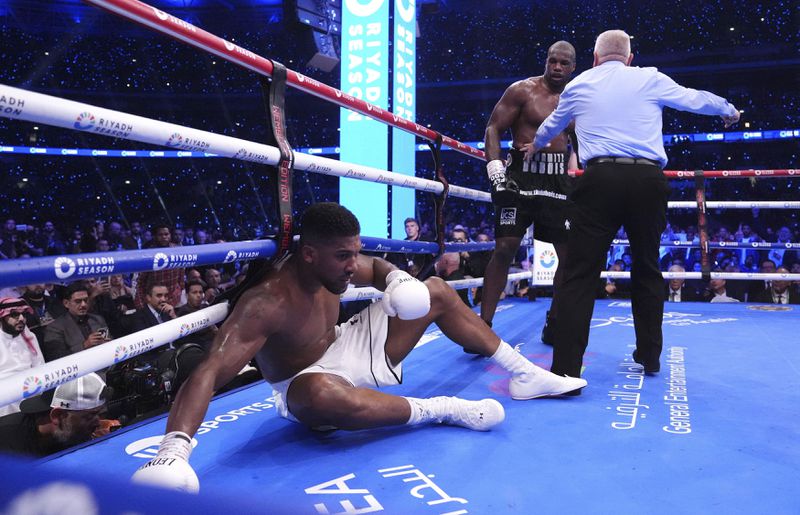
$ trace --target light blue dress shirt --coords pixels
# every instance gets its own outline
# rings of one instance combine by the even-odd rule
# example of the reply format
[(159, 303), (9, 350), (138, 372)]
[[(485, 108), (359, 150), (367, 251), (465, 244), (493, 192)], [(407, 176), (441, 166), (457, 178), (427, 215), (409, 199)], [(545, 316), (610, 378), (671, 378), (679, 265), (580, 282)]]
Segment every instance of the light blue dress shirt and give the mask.
[(608, 61), (582, 73), (567, 85), (562, 93), (556, 110), (548, 116), (538, 129), (534, 142), (535, 147), (541, 149), (555, 136), (562, 132), (574, 118), (580, 157), (584, 164), (592, 158), (606, 156), (647, 158), (659, 162), (664, 167), (667, 162), (662, 133), (662, 109), (666, 107), (707, 115), (731, 116), (735, 115), (735, 108), (723, 98), (708, 92), (683, 87), (655, 68), (630, 67), (619, 61)]

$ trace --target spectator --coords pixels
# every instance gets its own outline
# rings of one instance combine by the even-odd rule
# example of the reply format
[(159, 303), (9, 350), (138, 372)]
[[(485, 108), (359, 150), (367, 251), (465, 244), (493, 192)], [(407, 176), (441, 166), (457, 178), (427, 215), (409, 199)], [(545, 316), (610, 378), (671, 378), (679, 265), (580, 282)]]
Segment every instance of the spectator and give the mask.
[[(34, 312), (22, 298), (0, 298), (0, 318), (2, 326), (0, 332), (0, 378), (11, 376), (17, 372), (37, 367), (45, 363), (37, 338), (26, 326), (25, 314)], [(0, 407), (0, 416), (11, 414), (19, 411), (19, 402)]]
[(195, 244), (194, 235), (194, 229), (191, 227), (185, 227), (184, 230), (183, 245), (193, 245)]
[(95, 252), (108, 252), (111, 250), (111, 246), (108, 240), (104, 238), (101, 238), (97, 240)]
[(133, 221), (130, 226), (130, 234), (123, 238), (122, 245), (124, 249), (134, 250), (143, 248), (145, 242), (143, 238), (141, 224), (139, 221)]
[[(207, 307), (205, 300), (204, 285), (201, 281), (196, 280), (187, 282), (186, 288), (187, 304), (180, 306), (175, 310), (178, 317), (186, 315)], [(217, 326), (211, 326), (211, 327), (189, 335), (175, 342), (174, 347), (179, 347), (185, 343), (196, 343), (200, 345), (207, 351), (210, 347), (217, 332)]]
[(63, 302), (67, 312), (57, 318), (45, 328), (42, 350), (46, 361), (51, 361), (104, 343), (112, 338), (105, 320), (102, 316), (89, 312), (89, 289), (83, 281), (76, 281), (69, 285), (65, 291)]
[(46, 293), (46, 288), (45, 284), (35, 284), (26, 286), (22, 297), (32, 309), (30, 313), (26, 316), (27, 325), (36, 336), (38, 341), (44, 341), (44, 333), (45, 327), (57, 317), (64, 313), (64, 307), (53, 297)]
[[(765, 290), (768, 290), (771, 286), (771, 280), (755, 280), (750, 282), (747, 299), (750, 300), (763, 297)], [(757, 273), (768, 274), (776, 273), (777, 268), (776, 263), (770, 259), (763, 259), (760, 264), (760, 267)]]
[(109, 276), (109, 288), (108, 292), (117, 309), (123, 314), (129, 310), (134, 309), (135, 303), (134, 305), (133, 291), (130, 287), (126, 285), (122, 274), (116, 274)]
[(153, 283), (149, 285), (145, 295), (146, 302), (144, 306), (136, 310), (136, 312), (123, 318), (123, 324), (126, 334), (131, 334), (176, 318), (176, 313), (174, 307), (169, 301), (168, 289), (166, 285), (157, 283)]
[[(164, 268), (166, 269), (149, 272), (143, 272), (138, 275), (135, 296), (135, 304), (137, 308), (142, 308), (146, 304), (145, 295), (150, 290), (150, 286), (154, 284), (164, 285), (167, 289), (167, 303), (175, 307), (180, 304), (184, 281), (185, 270), (181, 268)], [(169, 227), (163, 224), (155, 226), (155, 232), (156, 238), (151, 246), (158, 248), (166, 248), (175, 246), (171, 240), (171, 231)]]
[[(771, 249), (769, 253), (769, 258), (778, 266), (791, 267), (792, 264), (797, 261), (796, 255), (796, 251), (784, 249)], [(776, 234), (776, 238), (774, 242), (780, 244), (787, 244), (792, 243), (792, 233), (788, 226), (781, 226)]]
[[(692, 302), (700, 300), (700, 296), (696, 289), (687, 285), (685, 279), (670, 279), (666, 282), (667, 286), (666, 302)], [(673, 264), (668, 271), (678, 273), (685, 273), (685, 269), (681, 265)]]
[(122, 334), (123, 330), (121, 324), (121, 313), (110, 294), (110, 283), (108, 278), (89, 278), (84, 280), (86, 286), (89, 290), (89, 312), (99, 315), (106, 321), (110, 330), (111, 334), (118, 335)]
[(61, 255), (65, 253), (66, 249), (64, 243), (59, 237), (52, 221), (46, 221), (42, 230), (36, 239), (36, 245), (43, 250), (43, 255)]
[(209, 243), (208, 235), (206, 231), (201, 229), (194, 229), (194, 241), (196, 245), (201, 245)]
[[(423, 280), (433, 274), (434, 270), (429, 270), (434, 258), (429, 254), (405, 253), (390, 253), (386, 255), (386, 259), (400, 269), (421, 280)], [(421, 235), (419, 222), (414, 218), (405, 218), (404, 225), (406, 236), (405, 241), (427, 241)], [(427, 270), (424, 276), (418, 275), (422, 272)]]
[[(770, 286), (762, 291), (757, 297), (753, 299), (753, 302), (776, 304), (800, 304), (800, 295), (794, 290), (790, 289), (791, 281), (778, 279), (774, 279), (770, 282)], [(789, 270), (784, 267), (778, 267), (775, 274), (788, 274)]]
[[(739, 302), (742, 300), (729, 295), (726, 288), (726, 279), (711, 279), (709, 282), (708, 287), (705, 293), (705, 300), (712, 303), (724, 303)], [(722, 270), (716, 269), (714, 270), (718, 272)]]
[(172, 242), (176, 246), (182, 246), (184, 239), (184, 230), (180, 228), (176, 227), (173, 231), (172, 238)]
[(0, 451), (37, 457), (47, 456), (91, 439), (101, 428), (100, 416), (105, 410), (105, 405), (108, 395), (105, 383), (97, 374), (91, 373), (37, 396), (24, 400), (20, 405), (21, 412), (0, 418)]
[[(123, 240), (122, 227), (120, 223), (115, 221), (109, 222), (107, 233), (101, 239), (105, 241), (109, 248), (114, 251), (121, 250), (123, 247)], [(98, 251), (101, 251), (100, 246), (98, 241)]]
[[(436, 263), (435, 267), (437, 275), (446, 281), (452, 281), (464, 279), (465, 277), (461, 263), (461, 258), (457, 252), (449, 252), (442, 255)], [(459, 296), (466, 305), (472, 307), (468, 295), (468, 289), (458, 289), (457, 292)]]
[[(626, 299), (630, 298), (630, 281), (625, 279), (615, 279), (610, 277), (605, 279), (600, 279), (600, 287), (598, 295), (598, 298), (617, 299)], [(611, 265), (608, 270), (610, 272), (615, 272), (624, 271), (624, 263), (620, 263), (619, 260)]]

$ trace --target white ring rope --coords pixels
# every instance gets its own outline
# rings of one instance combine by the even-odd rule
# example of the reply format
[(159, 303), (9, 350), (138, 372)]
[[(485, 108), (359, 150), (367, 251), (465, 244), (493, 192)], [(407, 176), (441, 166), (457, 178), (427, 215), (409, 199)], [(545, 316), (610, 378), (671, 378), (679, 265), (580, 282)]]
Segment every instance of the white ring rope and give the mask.
[(0, 407), (56, 387), (61, 384), (112, 365), (169, 343), (179, 338), (206, 328), (225, 319), (228, 311), (228, 303), (221, 303), (152, 327), (70, 355), (46, 363), (38, 367), (18, 372), (10, 376), (0, 379)]
[[(0, 84), (0, 98), (5, 98), (5, 105), (0, 105), (0, 117), (42, 123), (72, 130), (76, 130), (189, 151), (200, 151), (239, 160), (275, 165), (279, 162), (280, 152), (276, 147), (120, 112)], [(354, 178), (362, 180), (441, 194), (443, 187), (439, 182), (361, 165), (299, 153), (294, 153), (294, 164), (297, 169), (333, 176)], [(448, 195), (466, 199), (491, 202), (490, 193), (451, 184)]]

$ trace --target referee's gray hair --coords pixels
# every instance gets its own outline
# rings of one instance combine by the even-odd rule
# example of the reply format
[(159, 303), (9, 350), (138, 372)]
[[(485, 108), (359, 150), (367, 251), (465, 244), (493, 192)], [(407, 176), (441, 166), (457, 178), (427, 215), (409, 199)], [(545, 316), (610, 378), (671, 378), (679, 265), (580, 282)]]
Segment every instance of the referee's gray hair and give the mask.
[(594, 51), (600, 59), (607, 57), (614, 58), (618, 58), (626, 62), (631, 53), (630, 36), (622, 30), (609, 30), (602, 33), (597, 37), (594, 49)]

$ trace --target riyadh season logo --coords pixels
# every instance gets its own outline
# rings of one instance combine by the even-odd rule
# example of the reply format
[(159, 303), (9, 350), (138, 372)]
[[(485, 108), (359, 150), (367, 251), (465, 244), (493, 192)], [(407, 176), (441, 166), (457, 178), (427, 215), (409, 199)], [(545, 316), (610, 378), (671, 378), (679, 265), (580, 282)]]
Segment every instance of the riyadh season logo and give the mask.
[(117, 345), (115, 349), (114, 358), (114, 364), (125, 360), (128, 356), (128, 348), (124, 345)]
[[(138, 440), (126, 446), (125, 451), (129, 456), (146, 459), (148, 460), (156, 457), (159, 446), (163, 438), (163, 435), (159, 436), (150, 437)], [(196, 447), (198, 443), (196, 439), (192, 437), (192, 448)]]
[(191, 328), (189, 324), (187, 323), (183, 323), (180, 328), (179, 335), (181, 337), (183, 337), (189, 334)]
[(168, 265), (169, 261), (169, 257), (163, 253), (159, 252), (155, 254), (153, 262), (153, 270), (156, 271), (164, 269)]
[(551, 249), (546, 249), (540, 254), (539, 261), (540, 265), (544, 268), (551, 268), (556, 264), (557, 260), (555, 253)]
[(237, 258), (238, 257), (236, 251), (232, 250), (229, 250), (225, 258), (224, 257), (223, 263), (229, 263), (234, 262)]
[(65, 257), (57, 257), (54, 262), (54, 268), (56, 276), (60, 279), (66, 279), (70, 277), (75, 273), (76, 269), (76, 263), (72, 259)]
[(172, 134), (166, 142), (166, 146), (171, 147), (177, 147), (181, 145), (183, 141), (183, 137), (178, 133), (177, 132)]
[(95, 118), (93, 114), (89, 112), (82, 112), (77, 118), (74, 124), (74, 128), (80, 130), (88, 130), (92, 128), (95, 124)]
[(42, 380), (37, 376), (29, 376), (24, 380), (23, 385), (23, 398), (27, 398), (38, 394), (41, 390), (43, 386)]

